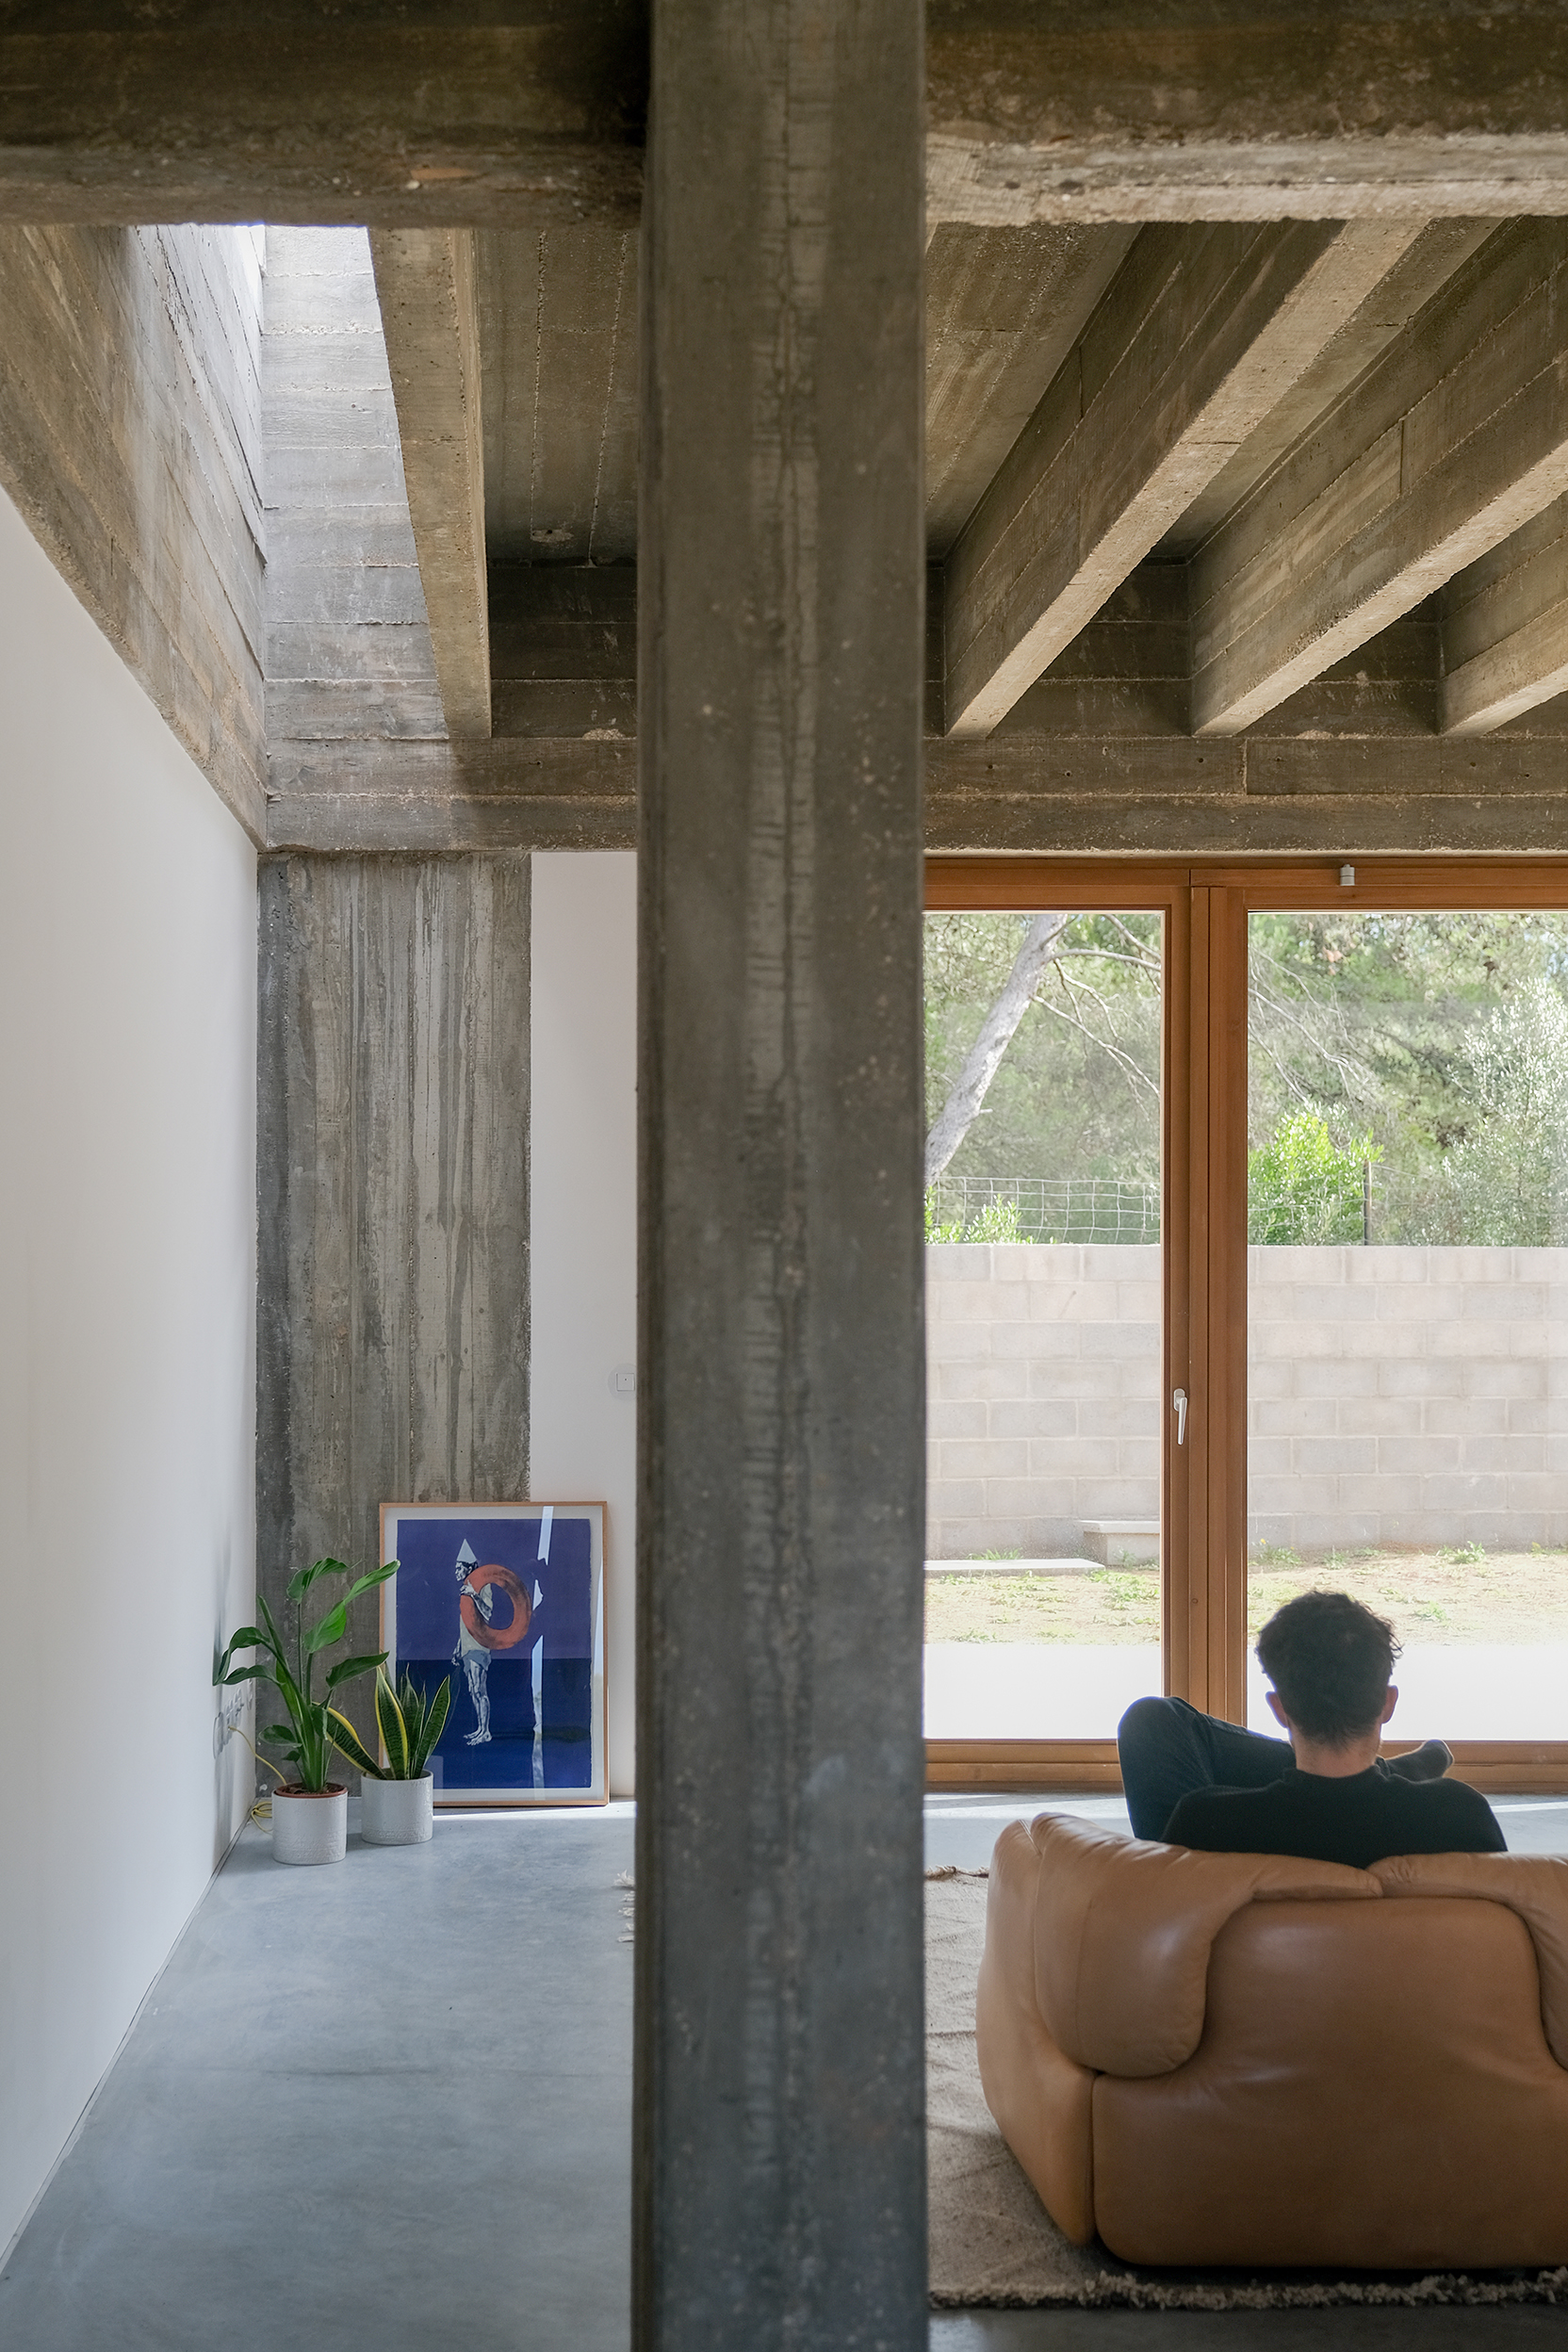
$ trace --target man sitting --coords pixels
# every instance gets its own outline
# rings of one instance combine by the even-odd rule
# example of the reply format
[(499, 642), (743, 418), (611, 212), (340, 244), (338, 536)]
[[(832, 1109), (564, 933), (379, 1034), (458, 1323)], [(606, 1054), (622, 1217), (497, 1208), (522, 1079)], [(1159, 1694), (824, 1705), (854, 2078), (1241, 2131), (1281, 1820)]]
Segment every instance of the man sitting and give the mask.
[(1500, 1824), (1478, 1790), (1442, 1777), (1453, 1757), (1438, 1740), (1390, 1762), (1379, 1758), (1380, 1739), (1398, 1698), (1389, 1677), (1399, 1648), (1391, 1625), (1345, 1593), (1313, 1591), (1287, 1604), (1262, 1628), (1257, 1658), (1273, 1686), (1266, 1700), (1290, 1742), (1259, 1736), (1204, 1714), (1179, 1698), (1135, 1701), (1118, 1727), (1123, 1781), (1134, 1835), (1206, 1851), (1284, 1854), (1364, 1868), (1391, 1854), (1507, 1851)]

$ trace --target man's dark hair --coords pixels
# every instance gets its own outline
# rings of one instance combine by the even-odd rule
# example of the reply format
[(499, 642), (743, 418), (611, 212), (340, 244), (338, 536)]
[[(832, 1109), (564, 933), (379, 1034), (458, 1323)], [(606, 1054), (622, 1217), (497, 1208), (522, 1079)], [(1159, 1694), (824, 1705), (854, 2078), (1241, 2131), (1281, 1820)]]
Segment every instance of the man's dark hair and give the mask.
[(1283, 1606), (1262, 1629), (1256, 1644), (1257, 1657), (1292, 1724), (1310, 1737), (1338, 1746), (1370, 1729), (1381, 1712), (1399, 1646), (1391, 1625), (1345, 1592), (1313, 1591)]

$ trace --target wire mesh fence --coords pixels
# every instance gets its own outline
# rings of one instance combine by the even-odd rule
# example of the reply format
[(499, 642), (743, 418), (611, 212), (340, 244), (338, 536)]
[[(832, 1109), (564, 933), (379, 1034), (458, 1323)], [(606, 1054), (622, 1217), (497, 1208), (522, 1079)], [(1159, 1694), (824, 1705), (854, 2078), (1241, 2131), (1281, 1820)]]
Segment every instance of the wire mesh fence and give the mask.
[(943, 1241), (1144, 1244), (1160, 1239), (1160, 1198), (1158, 1188), (1106, 1179), (991, 1178), (955, 1178), (943, 1175), (927, 1194), (927, 1238)]

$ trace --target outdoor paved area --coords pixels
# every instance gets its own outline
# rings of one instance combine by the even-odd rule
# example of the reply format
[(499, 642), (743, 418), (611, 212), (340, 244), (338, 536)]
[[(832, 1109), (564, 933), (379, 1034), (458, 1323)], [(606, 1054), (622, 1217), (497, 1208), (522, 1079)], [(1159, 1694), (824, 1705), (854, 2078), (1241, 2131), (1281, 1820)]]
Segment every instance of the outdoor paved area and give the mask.
[[(633, 1807), (440, 1820), (429, 1847), (372, 1851), (353, 1837), (342, 1867), (294, 1870), (272, 1863), (264, 1832), (249, 1829), (201, 1905), (0, 2277), (0, 2341), (8, 2352), (209, 2352), (216, 2344), (332, 2345), (335, 2352), (626, 2352), (629, 2337), (631, 1946), (629, 1918)], [(935, 2319), (931, 2352), (1247, 2352), (1311, 2344), (1354, 2352), (1452, 2352), (1560, 2342), (1561, 2314), (1522, 2311), (1242, 2314), (976, 2313)], [(1053, 1806), (1125, 1827), (1120, 1799), (1031, 1796), (935, 1797), (926, 1804), (927, 1864), (983, 1868), (1004, 1822)], [(1568, 1801), (1523, 1800), (1498, 1805), (1516, 1848), (1568, 1852)]]

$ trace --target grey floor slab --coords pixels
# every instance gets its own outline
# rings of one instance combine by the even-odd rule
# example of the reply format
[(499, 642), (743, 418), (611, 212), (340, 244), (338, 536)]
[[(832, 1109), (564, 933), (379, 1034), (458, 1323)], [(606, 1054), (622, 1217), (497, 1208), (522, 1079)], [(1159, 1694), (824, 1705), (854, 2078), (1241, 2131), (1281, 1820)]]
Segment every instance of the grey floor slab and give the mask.
[[(331, 2342), (335, 2352), (511, 2352), (511, 2347), (626, 2352), (629, 2337), (631, 1944), (621, 1878), (632, 1869), (631, 1807), (440, 1821), (430, 1847), (374, 1851), (353, 1838), (341, 1868), (294, 1871), (272, 1864), (265, 1834), (249, 1830), (199, 1909), (0, 2278), (0, 2343), (7, 2352), (208, 2352), (215, 2344)], [(1331, 2344), (1349, 2352), (1500, 2352), (1568, 2340), (1568, 2313), (1529, 2310), (1226, 2314), (980, 2312), (936, 2317), (930, 2352), (1313, 2352)], [(1125, 1829), (1120, 1800), (1029, 1795), (935, 1798), (926, 1806), (927, 1866), (984, 1867), (1002, 1824), (1055, 1804)], [(1568, 1852), (1568, 1805), (1524, 1799), (1498, 1805), (1516, 1850)]]
[(629, 2337), (631, 1951), (615, 1876), (631, 1869), (631, 1807), (566, 1816), (442, 1820), (429, 1847), (372, 1850), (354, 1838), (337, 1868), (294, 1870), (272, 1863), (265, 1836), (250, 1829), (219, 1876), (134, 2029), (0, 2280), (0, 2341), (8, 2352), (188, 2352), (232, 2343), (333, 2344), (335, 2352), (403, 2352), (403, 2347), (574, 2346), (574, 2352), (624, 2352)]

